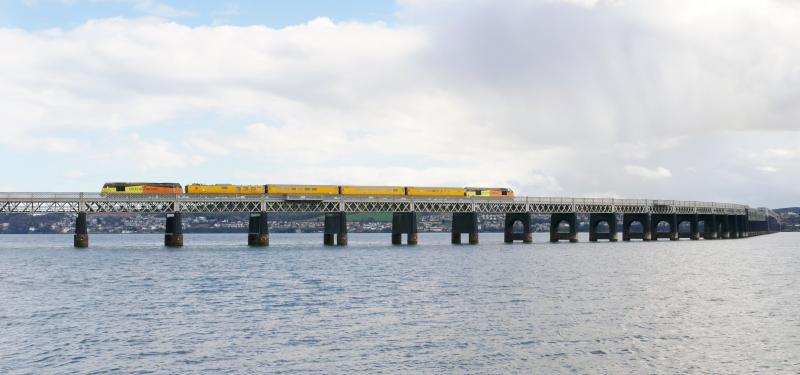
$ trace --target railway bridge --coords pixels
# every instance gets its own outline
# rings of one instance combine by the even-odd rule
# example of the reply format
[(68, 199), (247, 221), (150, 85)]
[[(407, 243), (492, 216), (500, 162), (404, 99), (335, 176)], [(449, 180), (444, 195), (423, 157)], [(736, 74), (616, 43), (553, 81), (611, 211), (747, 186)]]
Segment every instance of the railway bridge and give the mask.
[[(505, 242), (533, 243), (531, 215), (550, 215), (550, 242), (577, 242), (578, 214), (589, 216), (589, 241), (607, 240), (617, 242), (620, 222), (624, 241), (635, 239), (647, 241), (662, 239), (677, 240), (684, 238), (699, 240), (742, 238), (780, 231), (780, 223), (776, 213), (766, 208), (754, 208), (740, 204), (667, 200), (529, 197), (497, 198), (475, 197), (434, 198), (402, 196), (378, 196), (374, 197), (277, 195), (105, 194), (77, 193), (0, 193), (0, 213), (35, 214), (74, 214), (76, 218), (74, 247), (87, 247), (89, 243), (87, 214), (161, 214), (166, 216), (165, 246), (183, 246), (182, 213), (238, 213), (249, 214), (248, 244), (252, 246), (267, 246), (269, 242), (268, 218), (270, 213), (287, 212), (315, 212), (325, 215), (323, 241), (327, 245), (347, 245), (347, 213), (393, 212), (391, 242), (401, 245), (404, 233), (408, 244), (417, 244), (418, 213), (452, 213), (452, 243), (460, 244), (465, 233), (469, 244), (477, 244), (479, 240), (478, 214), (505, 214)], [(679, 231), (683, 223), (688, 223), (689, 231)]]

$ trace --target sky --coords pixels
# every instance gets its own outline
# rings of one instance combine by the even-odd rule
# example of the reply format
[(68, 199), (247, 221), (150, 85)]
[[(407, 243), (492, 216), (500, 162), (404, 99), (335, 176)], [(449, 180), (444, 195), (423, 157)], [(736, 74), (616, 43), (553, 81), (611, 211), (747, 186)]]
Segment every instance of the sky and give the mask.
[(729, 202), (776, 208), (800, 204), (800, 2), (781, 0), (470, 0), (324, 1), (0, 0), (0, 159), (5, 169), (0, 191), (97, 191), (105, 181), (144, 181), (263, 184), (268, 183), (479, 186), (511, 187), (518, 195), (668, 199)]

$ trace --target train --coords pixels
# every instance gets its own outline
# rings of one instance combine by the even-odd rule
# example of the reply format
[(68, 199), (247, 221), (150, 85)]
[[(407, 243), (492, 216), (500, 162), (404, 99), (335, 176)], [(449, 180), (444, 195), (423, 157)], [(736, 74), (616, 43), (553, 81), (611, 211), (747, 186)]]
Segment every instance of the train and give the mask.
[(101, 190), (102, 194), (173, 194), (206, 195), (314, 195), (331, 196), (335, 195), (348, 196), (410, 196), (433, 197), (474, 197), (503, 198), (514, 197), (514, 191), (508, 188), (458, 187), (423, 187), (401, 186), (367, 186), (345, 185), (282, 185), (278, 184), (258, 185), (210, 184), (193, 183), (183, 187), (178, 183), (122, 182), (110, 182), (104, 184)]

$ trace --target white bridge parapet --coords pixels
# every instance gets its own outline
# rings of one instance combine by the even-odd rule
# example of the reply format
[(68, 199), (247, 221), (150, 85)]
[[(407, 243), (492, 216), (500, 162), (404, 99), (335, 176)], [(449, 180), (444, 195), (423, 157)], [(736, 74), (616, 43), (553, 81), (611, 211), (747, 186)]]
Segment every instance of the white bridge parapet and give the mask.
[(494, 213), (637, 213), (747, 215), (753, 220), (765, 220), (767, 216), (775, 216), (774, 212), (765, 208), (752, 208), (746, 205), (726, 203), (668, 200), (597, 198), (524, 197), (504, 198), (460, 197), (418, 197), (402, 196), (394, 197), (382, 196), (370, 197), (309, 195), (305, 196), (269, 195), (192, 195), (180, 194), (158, 195), (136, 194), (111, 194), (68, 192), (59, 193), (37, 192), (0, 193), (0, 213), (21, 213), (36, 214), (59, 213), (167, 213), (174, 212), (197, 213), (252, 212), (428, 212), (440, 213), (463, 212)]

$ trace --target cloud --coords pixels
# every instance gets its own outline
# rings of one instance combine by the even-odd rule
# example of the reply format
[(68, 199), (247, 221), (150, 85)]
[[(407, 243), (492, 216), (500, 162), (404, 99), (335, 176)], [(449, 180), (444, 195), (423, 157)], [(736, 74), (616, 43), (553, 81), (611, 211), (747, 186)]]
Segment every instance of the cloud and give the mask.
[(661, 179), (671, 177), (672, 173), (667, 169), (662, 167), (652, 168), (647, 168), (642, 166), (630, 165), (626, 165), (624, 168), (625, 172), (631, 175), (640, 177), (644, 179)]
[(150, 15), (159, 17), (170, 18), (193, 16), (192, 12), (177, 9), (171, 6), (161, 2), (153, 0), (135, 0), (134, 8), (138, 11)]
[[(85, 163), (109, 168), (104, 173), (119, 176), (158, 172), (166, 176), (230, 181), (233, 174), (244, 178), (314, 182), (482, 185), (504, 185), (527, 195), (583, 195), (598, 192), (612, 196), (787, 203), (800, 198), (793, 190), (773, 187), (772, 194), (762, 194), (765, 179), (773, 186), (796, 186), (800, 178), (775, 171), (791, 170), (791, 154), (797, 149), (800, 88), (799, 4), (778, 0), (642, 1), (449, 1), (403, 0), (397, 23), (334, 22), (324, 17), (281, 29), (258, 26), (189, 26), (156, 18), (94, 20), (73, 28), (38, 31), (0, 29), (0, 47), (16, 53), (0, 56), (0, 126), (6, 137), (0, 138), (0, 148), (24, 156), (53, 139), (45, 149), (70, 153)], [(163, 18), (179, 16), (153, 2), (141, 2)]]

